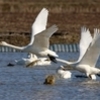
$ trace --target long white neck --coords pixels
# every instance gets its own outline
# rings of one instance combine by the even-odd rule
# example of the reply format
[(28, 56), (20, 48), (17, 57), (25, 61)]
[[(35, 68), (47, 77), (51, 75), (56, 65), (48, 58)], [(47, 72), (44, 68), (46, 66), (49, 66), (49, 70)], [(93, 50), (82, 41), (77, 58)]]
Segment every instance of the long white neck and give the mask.
[(19, 50), (24, 50), (25, 46), (20, 47), (18, 46), (13, 45), (8, 43), (5, 44), (1, 46), (4, 46), (12, 48)]
[(77, 61), (73, 62), (70, 62), (63, 59), (56, 58), (57, 61), (68, 65), (75, 64), (77, 63)]
[(76, 66), (72, 65), (74, 64), (71, 65), (71, 62), (61, 59), (56, 58), (57, 61), (61, 63), (67, 65), (63, 67), (67, 68), (65, 69), (72, 70), (76, 70)]

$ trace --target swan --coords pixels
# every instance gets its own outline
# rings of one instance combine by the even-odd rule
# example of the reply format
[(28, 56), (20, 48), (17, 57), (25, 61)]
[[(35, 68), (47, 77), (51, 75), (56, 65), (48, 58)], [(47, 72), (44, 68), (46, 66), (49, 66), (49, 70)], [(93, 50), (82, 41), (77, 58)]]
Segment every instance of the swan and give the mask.
[[(72, 73), (73, 72), (69, 71), (73, 69), (69, 66), (69, 69), (67, 66), (67, 68), (62, 65), (58, 68), (57, 67), (56, 73), (58, 74), (54, 75), (59, 78), (67, 79), (71, 79), (72, 77)], [(89, 78), (85, 75), (76, 75), (73, 77), (78, 78)], [(94, 75), (94, 77), (95, 77), (95, 76)]]
[(50, 28), (46, 29), (45, 28), (47, 21), (48, 12), (47, 9), (43, 8), (45, 9), (41, 9), (43, 10), (40, 12), (32, 26), (32, 31), (31, 40), (29, 44), (25, 46), (23, 46), (21, 47), (10, 44), (4, 41), (0, 42), (0, 45), (3, 46), (4, 46), (20, 50), (26, 52), (30, 53), (35, 54), (38, 56), (43, 56), (41, 57), (45, 56), (43, 57), (47, 56), (49, 57), (51, 61), (56, 62), (56, 59), (55, 58), (59, 56), (53, 51), (49, 49), (49, 40), (53, 33), (54, 34), (58, 29), (59, 28), (55, 25), (52, 25)]
[[(81, 27), (81, 38), (79, 44), (80, 55), (77, 61), (74, 62), (65, 61), (61, 59), (57, 59), (58, 62), (64, 62), (67, 63), (67, 65), (69, 65), (67, 66), (67, 69), (64, 68), (64, 66), (61, 65), (60, 68), (57, 69), (57, 73), (58, 73), (58, 75), (60, 75), (60, 77), (67, 79), (66, 78), (71, 78), (71, 76), (72, 75), (71, 72), (69, 70), (73, 70), (73, 67), (70, 66), (70, 65), (79, 63), (87, 50), (91, 42), (92, 42), (92, 37), (90, 33), (89, 29), (86, 29), (86, 27)], [(85, 77), (86, 78), (87, 77), (82, 75), (82, 76), (77, 75), (77, 77)], [(95, 77), (94, 75), (93, 77)], [(86, 40), (87, 40), (87, 41)], [(69, 67), (68, 66), (69, 66)]]
[(56, 71), (59, 76), (60, 77), (64, 79), (66, 79), (71, 78), (72, 74), (70, 71), (66, 70), (66, 68), (63, 68), (65, 67), (61, 65), (57, 70), (58, 71)]
[[(94, 28), (94, 37), (91, 44), (85, 54), (81, 60), (77, 65), (73, 65), (71, 66), (73, 70), (76, 70), (86, 74), (86, 76), (90, 78), (90, 79), (94, 79), (95, 81), (96, 77), (95, 75), (98, 74), (100, 74), (100, 69), (95, 67), (100, 54), (100, 30), (96, 28), (95, 30)], [(67, 62), (65, 61), (62, 62), (67, 64)]]
[(46, 65), (44, 66), (50, 65), (53, 63), (47, 58), (39, 58), (35, 61), (33, 61), (27, 64), (26, 63), (26, 67), (37, 66), (43, 66)]
[(29, 58), (23, 58), (20, 60), (15, 60), (15, 64), (18, 65), (25, 65), (26, 67), (35, 66), (49, 65), (51, 65), (51, 61), (47, 58), (43, 57), (45, 58), (41, 57), (43, 58), (39, 58), (35, 55), (31, 54), (27, 57)]
[(32, 62), (35, 61), (37, 61), (37, 56), (32, 54), (30, 54), (30, 56), (29, 54), (27, 58), (23, 58), (19, 60), (15, 60), (16, 65), (27, 65)]

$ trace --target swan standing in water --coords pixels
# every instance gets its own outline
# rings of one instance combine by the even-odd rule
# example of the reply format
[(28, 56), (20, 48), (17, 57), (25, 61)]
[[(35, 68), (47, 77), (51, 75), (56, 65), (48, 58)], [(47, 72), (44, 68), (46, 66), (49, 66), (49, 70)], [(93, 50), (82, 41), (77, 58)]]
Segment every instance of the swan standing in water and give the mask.
[(48, 13), (47, 9), (43, 8), (41, 12), (40, 12), (32, 26), (32, 31), (31, 40), (29, 44), (25, 46), (23, 46), (21, 47), (10, 44), (3, 41), (0, 43), (0, 45), (9, 47), (20, 50), (26, 52), (30, 53), (35, 54), (38, 56), (43, 56), (41, 57), (46, 56), (47, 56), (49, 57), (51, 61), (56, 62), (56, 59), (55, 58), (59, 56), (53, 51), (49, 49), (49, 40), (53, 33), (54, 34), (58, 29), (56, 25), (54, 25), (47, 29), (46, 28)]
[[(71, 66), (73, 70), (76, 70), (86, 74), (87, 76), (88, 77), (92, 79), (96, 79), (95, 73), (96, 74), (100, 74), (100, 69), (95, 67), (96, 64), (100, 54), (100, 30), (98, 29), (94, 29), (94, 37), (90, 46), (83, 57), (79, 64)], [(62, 60), (62, 62), (67, 64), (67, 62)]]
[(45, 65), (50, 65), (51, 63), (51, 61), (47, 58), (38, 58), (36, 55), (30, 54), (28, 58), (23, 58), (20, 60), (15, 60), (15, 63), (18, 65), (25, 65), (26, 67), (35, 66), (40, 65), (38, 66)]
[(64, 68), (61, 64), (60, 68), (57, 69), (57, 74), (62, 78), (66, 79), (71, 78), (72, 73), (69, 71), (65, 69), (67, 68)]

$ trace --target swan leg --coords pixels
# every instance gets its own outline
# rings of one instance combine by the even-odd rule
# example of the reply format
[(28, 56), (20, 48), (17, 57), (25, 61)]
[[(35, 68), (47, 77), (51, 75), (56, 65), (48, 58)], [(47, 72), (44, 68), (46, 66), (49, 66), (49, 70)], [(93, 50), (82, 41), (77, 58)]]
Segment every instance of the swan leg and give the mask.
[(57, 61), (55, 57), (48, 54), (49, 59), (50, 59), (52, 62), (57, 63)]
[(96, 75), (92, 74), (90, 74), (89, 77), (90, 79), (95, 80), (96, 80)]

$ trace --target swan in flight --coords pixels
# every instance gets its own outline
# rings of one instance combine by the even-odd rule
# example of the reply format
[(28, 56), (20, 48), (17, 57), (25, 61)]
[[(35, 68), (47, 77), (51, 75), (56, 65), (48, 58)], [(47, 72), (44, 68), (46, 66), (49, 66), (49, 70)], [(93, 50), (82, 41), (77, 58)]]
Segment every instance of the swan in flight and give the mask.
[[(68, 73), (66, 72), (71, 73), (71, 72), (67, 70), (73, 70), (73, 66), (72, 68), (70, 65), (74, 64), (78, 64), (81, 60), (89, 47), (92, 41), (93, 40), (91, 35), (89, 29), (86, 29), (86, 27), (81, 27), (81, 38), (79, 44), (80, 55), (77, 61), (73, 62), (65, 61), (61, 59), (57, 59), (57, 61), (62, 62), (67, 64), (68, 65), (67, 67), (66, 65), (67, 69), (64, 68), (64, 66), (62, 66), (59, 68), (57, 70), (59, 69), (60, 71), (61, 72), (57, 71), (57, 73), (62, 75), (63, 77), (63, 75), (67, 76), (68, 75), (69, 76), (69, 74), (67, 74)], [(79, 77), (86, 77), (84, 78), (88, 77), (86, 76), (81, 75), (83, 76), (76, 75)], [(92, 77), (94, 80), (96, 76), (94, 75), (92, 75)], [(95, 35), (97, 34), (93, 34)], [(95, 37), (96, 36), (94, 36), (94, 37)], [(87, 41), (86, 42), (86, 40), (87, 40)]]
[[(73, 70), (73, 68), (69, 66), (69, 69), (67, 66), (67, 68), (62, 65), (56, 70), (56, 75), (54, 76), (65, 79), (69, 79), (73, 77), (73, 76), (71, 71), (69, 70)], [(75, 75), (74, 77), (77, 78), (89, 78), (85, 75)], [(94, 75), (91, 76), (93, 77), (91, 78), (96, 79), (96, 76)], [(98, 76), (99, 76), (99, 75), (98, 74)]]
[[(76, 70), (86, 74), (87, 76), (88, 77), (92, 79), (96, 79), (95, 73), (96, 74), (100, 74), (100, 69), (95, 67), (100, 54), (100, 30), (98, 29), (94, 29), (94, 37), (91, 44), (85, 54), (81, 60), (77, 65), (73, 65), (71, 66), (73, 70)], [(67, 63), (66, 64), (68, 63), (64, 61), (63, 63)], [(64, 67), (67, 68), (67, 67), (68, 66)]]
[(40, 12), (32, 26), (32, 31), (31, 40), (29, 44), (25, 46), (20, 47), (18, 46), (13, 45), (5, 42), (5, 41), (0, 42), (0, 45), (3, 46), (4, 46), (20, 50), (26, 52), (30, 53), (35, 54), (38, 56), (44, 57), (42, 56), (47, 57), (47, 56), (49, 57), (51, 61), (56, 62), (56, 59), (55, 58), (59, 56), (53, 51), (49, 49), (49, 40), (52, 35), (58, 30), (58, 27), (55, 25), (53, 25), (47, 29), (45, 29), (46, 27), (48, 13), (47, 9), (43, 8), (45, 9), (41, 9), (43, 10)]

